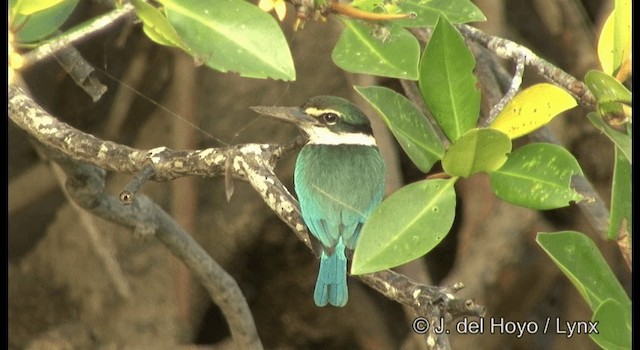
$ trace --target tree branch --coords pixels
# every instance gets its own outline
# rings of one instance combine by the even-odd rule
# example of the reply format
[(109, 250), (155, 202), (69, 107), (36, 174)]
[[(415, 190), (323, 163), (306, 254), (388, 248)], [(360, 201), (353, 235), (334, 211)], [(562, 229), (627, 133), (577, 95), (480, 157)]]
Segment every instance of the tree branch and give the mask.
[(133, 14), (134, 8), (131, 4), (125, 3), (123, 6), (95, 19), (88, 24), (79, 29), (59, 36), (46, 44), (40, 45), (35, 49), (23, 55), (23, 61), (20, 69), (24, 69), (53, 55), (61, 50), (71, 46), (71, 45), (91, 36), (112, 25), (119, 20)]
[(562, 87), (572, 94), (580, 104), (592, 109), (596, 107), (596, 100), (585, 84), (556, 66), (541, 58), (534, 53), (529, 49), (514, 42), (503, 38), (488, 35), (480, 30), (465, 24), (461, 24), (456, 26), (463, 36), (471, 40), (480, 44), (495, 53), (498, 57), (516, 62), (522, 57), (526, 66), (530, 66), (537, 69), (540, 75)]
[[(215, 270), (215, 264), (197, 244), (159, 207), (143, 195), (130, 197), (131, 205), (124, 205), (118, 198), (106, 196), (103, 192), (105, 171), (132, 173), (142, 173), (141, 177), (159, 181), (168, 181), (178, 177), (192, 175), (209, 177), (224, 175), (227, 159), (231, 159), (231, 173), (234, 178), (250, 183), (274, 212), (286, 223), (306, 245), (317, 253), (319, 248), (316, 241), (310, 239), (305, 225), (301, 217), (298, 203), (273, 172), (277, 160), (284, 154), (301, 145), (301, 138), (285, 146), (265, 144), (247, 144), (221, 148), (176, 151), (163, 147), (147, 150), (139, 150), (108, 141), (104, 141), (75, 129), (51, 116), (15, 85), (9, 85), (9, 118), (59, 158), (74, 160), (65, 167), (70, 169), (73, 198), (84, 207), (105, 218), (134, 228), (134, 234), (155, 234), (173, 253), (184, 261), (203, 282), (216, 302), (228, 302), (230, 292), (214, 284), (220, 273)], [(363, 281), (386, 297), (413, 308), (418, 315), (439, 319), (452, 319), (462, 316), (481, 316), (484, 311), (483, 307), (475, 305), (472, 301), (455, 299), (453, 294), (462, 287), (434, 287), (418, 284), (402, 275), (389, 270), (360, 276)], [(434, 344), (449, 344), (447, 339), (433, 338)], [(227, 281), (224, 287), (233, 289), (235, 284)], [(248, 331), (241, 339), (254, 337)], [(156, 172), (148, 171), (150, 164)], [(90, 187), (87, 181), (94, 181)]]
[(525, 61), (525, 57), (521, 56), (517, 56), (516, 67), (515, 72), (512, 79), (511, 84), (507, 92), (497, 104), (492, 107), (489, 116), (483, 122), (483, 126), (486, 127), (491, 124), (502, 111), (506, 106), (514, 97), (519, 90), (521, 84), (524, 71)]
[(198, 277), (214, 302), (220, 307), (229, 325), (230, 331), (238, 347), (242, 349), (263, 349), (258, 335), (250, 309), (236, 281), (208, 255), (206, 251), (160, 207), (144, 195), (137, 196), (131, 205), (122, 205), (118, 198), (104, 194), (105, 179), (106, 173), (103, 169), (54, 154), (52, 158), (62, 166), (67, 175), (66, 186), (70, 196), (82, 207), (101, 217), (134, 229), (134, 233), (146, 235), (153, 234)]

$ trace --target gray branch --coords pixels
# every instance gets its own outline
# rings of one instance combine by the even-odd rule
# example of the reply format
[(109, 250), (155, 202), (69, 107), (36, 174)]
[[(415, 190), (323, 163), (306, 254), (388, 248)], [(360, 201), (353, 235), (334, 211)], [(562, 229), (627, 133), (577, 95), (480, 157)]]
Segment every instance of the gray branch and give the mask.
[[(300, 214), (298, 203), (276, 176), (273, 170), (279, 157), (302, 144), (299, 139), (288, 145), (250, 144), (200, 150), (173, 150), (163, 147), (147, 150), (139, 150), (112, 142), (102, 140), (73, 128), (51, 116), (29, 97), (17, 86), (9, 85), (9, 116), (11, 120), (56, 156), (58, 160), (63, 159), (70, 176), (69, 188), (74, 198), (82, 206), (103, 217), (133, 228), (136, 234), (153, 233), (200, 278), (216, 303), (231, 303), (234, 289), (237, 285), (222, 278), (223, 284), (218, 280), (223, 272), (217, 271), (215, 262), (157, 205), (144, 196), (134, 196), (128, 199), (132, 204), (126, 205), (116, 197), (110, 197), (102, 193), (105, 171), (142, 174), (142, 178), (149, 178), (156, 181), (166, 181), (185, 176), (222, 176), (230, 172), (233, 178), (250, 183), (272, 210), (286, 223), (303, 242), (317, 254), (319, 248), (315, 240), (311, 240)], [(451, 320), (461, 316), (481, 316), (485, 309), (468, 300), (457, 300), (453, 295), (460, 287), (435, 287), (418, 284), (403, 275), (390, 271), (380, 272), (359, 276), (365, 283), (388, 298), (413, 308), (418, 315), (435, 319)], [(247, 345), (254, 342), (254, 335), (243, 322), (228, 318), (231, 327), (241, 327), (232, 332), (237, 341), (241, 338)], [(436, 348), (448, 349), (448, 338), (440, 336), (433, 339)], [(234, 306), (217, 304), (224, 310), (244, 310), (234, 302)], [(233, 317), (225, 312), (226, 318)], [(147, 171), (153, 166), (153, 172)]]
[(470, 26), (462, 24), (456, 26), (463, 36), (485, 47), (495, 53), (498, 57), (516, 62), (520, 59), (524, 57), (524, 64), (536, 69), (540, 75), (552, 82), (562, 87), (570, 93), (583, 105), (590, 108), (595, 108), (596, 102), (595, 98), (588, 89), (585, 84), (556, 66), (541, 58), (534, 53), (529, 49), (512, 41), (502, 38), (488, 35), (480, 30)]
[(119, 199), (104, 193), (106, 171), (95, 166), (81, 163), (63, 156), (53, 154), (53, 159), (59, 163), (67, 174), (66, 187), (71, 197), (82, 207), (101, 217), (131, 228), (139, 235), (154, 235), (198, 277), (214, 302), (220, 307), (228, 323), (233, 338), (240, 349), (263, 349), (262, 345), (256, 329), (250, 309), (236, 281), (219, 265), (205, 251), (175, 220), (149, 198), (143, 195), (137, 196), (131, 205), (122, 205)]
[(507, 92), (503, 97), (497, 104), (493, 106), (491, 110), (488, 118), (483, 123), (485, 127), (489, 125), (493, 122), (506, 106), (515, 96), (519, 89), (522, 82), (524, 70), (525, 62), (525, 57), (519, 54), (517, 57), (515, 73), (512, 79), (511, 84)]
[(134, 8), (131, 4), (125, 3), (122, 8), (116, 9), (102, 16), (96, 18), (87, 25), (80, 28), (69, 33), (64, 34), (57, 37), (48, 43), (39, 46), (35, 49), (26, 53), (23, 57), (24, 61), (20, 69), (24, 69), (53, 55), (63, 49), (107, 28), (115, 23), (119, 20), (133, 14)]

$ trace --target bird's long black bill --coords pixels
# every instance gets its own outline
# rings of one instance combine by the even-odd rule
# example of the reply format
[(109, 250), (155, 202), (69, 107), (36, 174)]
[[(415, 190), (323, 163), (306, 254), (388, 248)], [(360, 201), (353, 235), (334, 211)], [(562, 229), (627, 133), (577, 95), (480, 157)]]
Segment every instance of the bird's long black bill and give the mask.
[(251, 109), (258, 113), (272, 117), (284, 121), (292, 123), (299, 125), (317, 124), (318, 122), (316, 119), (306, 114), (298, 107), (279, 107), (257, 106), (251, 107)]

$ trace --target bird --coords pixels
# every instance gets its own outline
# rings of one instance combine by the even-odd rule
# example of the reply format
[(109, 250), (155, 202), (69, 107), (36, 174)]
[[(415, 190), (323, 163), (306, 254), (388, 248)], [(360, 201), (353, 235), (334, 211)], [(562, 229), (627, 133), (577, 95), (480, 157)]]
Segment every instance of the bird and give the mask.
[(306, 134), (308, 140), (297, 155), (294, 171), (294, 188), (300, 207), (302, 219), (311, 233), (321, 244), (319, 271), (314, 291), (314, 303), (320, 307), (330, 304), (336, 307), (346, 306), (348, 299), (347, 276), (347, 258), (352, 256), (361, 230), (368, 217), (381, 201), (384, 194), (385, 164), (376, 143), (369, 119), (356, 105), (346, 99), (334, 96), (314, 96), (300, 107), (259, 106), (250, 108), (261, 114), (294, 124)]

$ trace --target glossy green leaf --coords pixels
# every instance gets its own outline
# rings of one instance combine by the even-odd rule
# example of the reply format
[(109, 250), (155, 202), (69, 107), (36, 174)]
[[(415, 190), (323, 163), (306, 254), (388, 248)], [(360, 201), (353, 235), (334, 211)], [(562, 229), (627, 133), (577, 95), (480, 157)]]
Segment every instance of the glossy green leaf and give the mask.
[(11, 11), (12, 16), (19, 14), (26, 16), (48, 9), (57, 5), (64, 0), (17, 0), (15, 1), (10, 1)]
[(622, 233), (631, 234), (632, 220), (632, 206), (631, 208), (632, 192), (631, 165), (626, 157), (616, 147), (615, 154), (615, 163), (613, 177), (611, 199), (610, 224), (608, 234), (609, 239), (615, 239)]
[(457, 176), (468, 177), (476, 173), (483, 172), (490, 172), (498, 169), (507, 161), (507, 155), (511, 150), (512, 146), (511, 141), (507, 135), (497, 130), (489, 129), (482, 129), (474, 128), (467, 132), (448, 148), (442, 160), (442, 165), (445, 172), (451, 176)]
[(587, 117), (593, 125), (601, 131), (617, 146), (628, 161), (631, 162), (631, 137), (616, 130), (611, 127), (605, 123), (601, 116), (594, 112), (587, 113)]
[(570, 201), (580, 201), (583, 197), (571, 187), (571, 176), (583, 175), (582, 171), (576, 159), (566, 149), (552, 144), (540, 143), (524, 145), (510, 154), (506, 163), (499, 169), (490, 173), (490, 181), (492, 189), (497, 196), (504, 200), (523, 207), (541, 210), (558, 208), (568, 206)]
[(78, 0), (64, 0), (55, 5), (34, 13), (32, 15), (26, 16), (17, 13), (12, 20), (12, 28), (19, 28), (15, 35), (15, 41), (23, 43), (32, 43), (44, 39), (59, 30), (62, 25), (69, 17), (78, 4)]
[(585, 82), (596, 98), (598, 103), (611, 102), (618, 102), (631, 103), (631, 92), (612, 76), (596, 70), (590, 70), (585, 76)]
[(383, 201), (369, 217), (362, 229), (355, 251), (351, 270), (351, 274), (364, 274), (395, 267), (420, 257), (430, 251), (444, 238), (451, 228), (455, 214), (455, 192), (453, 186), (457, 178), (445, 180), (424, 180), (405, 186)]
[(404, 27), (432, 27), (436, 25), (439, 16), (446, 16), (451, 23), (463, 23), (485, 21), (486, 19), (481, 10), (469, 0), (407, 0), (398, 2), (398, 6), (402, 13), (415, 13), (417, 17), (397, 20), (393, 22)]
[(207, 1), (191, 0), (161, 0), (168, 18), (179, 35), (197, 58), (205, 62), (207, 66), (223, 72), (232, 71), (244, 77), (295, 80), (295, 71), (290, 51), (286, 40), (278, 24), (273, 17), (252, 4), (242, 0), (211, 0)]
[(405, 29), (392, 24), (384, 26), (376, 25), (367, 25), (357, 20), (344, 19), (345, 29), (342, 33), (332, 52), (332, 58), (335, 64), (342, 69), (350, 72), (413, 80), (418, 78), (417, 70), (420, 52), (419, 44), (416, 38)]
[(387, 88), (376, 86), (370, 87), (355, 87), (356, 91), (366, 99), (379, 114), (396, 138), (409, 157), (422, 172), (428, 172), (436, 161), (441, 159), (444, 154), (444, 147), (432, 125), (427, 120), (425, 116), (405, 97)]
[(607, 299), (596, 309), (592, 318), (592, 323), (597, 322), (597, 332), (590, 332), (589, 334), (593, 341), (604, 349), (611, 350), (624, 350), (631, 349), (631, 335), (632, 331), (631, 324), (631, 304), (622, 304), (613, 299)]
[(630, 305), (630, 299), (593, 241), (587, 236), (579, 232), (570, 231), (548, 233), (540, 232), (537, 236), (536, 241), (545, 251), (559, 268), (570, 280), (594, 312), (598, 309), (603, 302), (610, 298), (623, 305)]
[(564, 90), (554, 85), (546, 83), (534, 85), (517, 94), (504, 108), (489, 127), (503, 132), (513, 139), (530, 133), (547, 124), (555, 117), (561, 113), (577, 105), (576, 100)]
[(182, 49), (188, 52), (189, 50), (184, 44), (175, 29), (164, 15), (156, 8), (141, 0), (131, 0), (130, 2), (135, 8), (136, 13), (143, 23), (143, 29), (149, 38), (155, 42), (162, 45), (177, 47)]
[(473, 73), (475, 66), (475, 59), (469, 48), (465, 44), (461, 35), (445, 18), (440, 17), (432, 36), (425, 50), (420, 63), (420, 70), (419, 85), (421, 93), (428, 108), (443, 130), (446, 136), (453, 142), (476, 125), (480, 109), (480, 93), (476, 85), (477, 80)]

